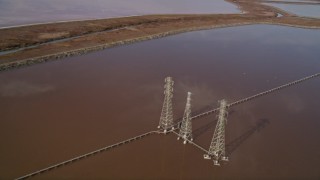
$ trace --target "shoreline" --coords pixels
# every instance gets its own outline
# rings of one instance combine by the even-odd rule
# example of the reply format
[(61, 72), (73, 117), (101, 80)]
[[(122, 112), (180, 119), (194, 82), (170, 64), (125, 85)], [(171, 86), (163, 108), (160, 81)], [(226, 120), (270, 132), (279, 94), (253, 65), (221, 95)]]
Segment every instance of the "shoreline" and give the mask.
[[(3, 51), (32, 46), (36, 47), (28, 48), (23, 50), (8, 54), (0, 55), (0, 72), (8, 70), (40, 63), (50, 61), (62, 59), (66, 57), (81, 55), (101, 50), (135, 43), (179, 34), (194, 31), (258, 24), (287, 26), (290, 27), (312, 29), (320, 29), (320, 19), (299, 17), (272, 6), (267, 6), (257, 1), (226, 0), (226, 1), (237, 5), (241, 11), (246, 11), (246, 14), (206, 14), (148, 15), (124, 17), (105, 19), (95, 19), (95, 20), (49, 23), (37, 25), (23, 26), (12, 28), (0, 29), (0, 33), (4, 35), (1, 40), (0, 49), (5, 50)], [(12, 39), (21, 33), (24, 36), (32, 37), (29, 39)], [(281, 13), (282, 17), (275, 17)], [(80, 30), (75, 28), (81, 26)], [(63, 42), (54, 42), (60, 40)], [(51, 32), (47, 32), (48, 28)], [(63, 41), (69, 38), (70, 40)]]
[(5, 29), (16, 28), (32, 26), (43, 25), (57, 24), (62, 23), (80, 22), (85, 21), (102, 20), (109, 19), (114, 19), (121, 18), (134, 17), (145, 16), (143, 15), (133, 15), (129, 16), (122, 16), (106, 18), (94, 18), (82, 19), (66, 20), (62, 20), (46, 22), (42, 22), (26, 24), (17, 25), (13, 25), (1, 27), (0, 26), (0, 30)]
[(58, 53), (45, 55), (46, 56), (40, 56), (33, 58), (25, 59), (8, 63), (0, 64), (0, 72), (12, 69), (21, 67), (28, 66), (45, 62), (54, 61), (62, 59), (68, 57), (84, 55), (90, 53), (106, 49), (108, 49), (131, 44), (145, 41), (157, 39), (165, 37), (172, 36), (179, 34), (190, 32), (206, 30), (224, 28), (241, 26), (252, 25), (272, 25), (298, 28), (309, 29), (320, 29), (320, 27), (316, 26), (313, 27), (311, 26), (293, 25), (282, 23), (260, 22), (250, 22), (246, 23), (239, 23), (224, 25), (216, 25), (204, 27), (198, 27), (165, 32), (152, 35), (138, 38), (129, 39), (122, 41), (117, 41), (112, 43), (108, 43), (91, 47), (82, 48)]
[(254, 25), (251, 23), (240, 23), (236, 24), (218, 26), (200, 27), (199, 27), (188, 29), (183, 29), (174, 31), (170, 31), (152, 35), (148, 36), (130, 39), (129, 39), (122, 41), (118, 41), (111, 43), (106, 43), (106, 44), (83, 48), (59, 53), (44, 55), (46, 56), (41, 56), (33, 58), (25, 59), (13, 62), (8, 63), (0, 64), (0, 72), (8, 70), (14, 68), (22, 67), (44, 62), (53, 61), (69, 57), (82, 55), (106, 49), (108, 49), (131, 44), (145, 41), (157, 39), (165, 37), (172, 36), (179, 34), (184, 33), (195, 31), (207, 30), (221, 28), (234, 27), (239, 26), (250, 25)]

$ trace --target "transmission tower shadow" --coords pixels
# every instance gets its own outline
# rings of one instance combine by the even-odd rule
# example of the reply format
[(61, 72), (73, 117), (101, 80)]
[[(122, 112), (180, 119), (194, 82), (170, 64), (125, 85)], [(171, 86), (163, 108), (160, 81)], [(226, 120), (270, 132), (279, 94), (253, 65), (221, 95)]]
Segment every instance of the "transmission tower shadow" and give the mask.
[[(211, 128), (214, 127), (214, 126), (217, 122), (218, 119), (216, 117), (214, 120), (196, 129), (192, 132), (193, 138), (195, 139), (207, 131)], [(230, 116), (232, 114), (236, 111), (232, 110), (229, 113)]]
[(216, 124), (217, 120), (216, 118), (215, 120), (210, 122), (210, 123), (205, 124), (207, 125), (202, 126), (199, 128), (195, 129), (192, 133), (194, 139), (196, 139), (201, 135), (211, 128)]
[(233, 140), (229, 143), (226, 146), (226, 155), (229, 156), (243, 143), (256, 132), (258, 132), (262, 129), (266, 127), (266, 125), (270, 124), (270, 121), (267, 119), (260, 119), (256, 124), (256, 125), (248, 130), (240, 136)]

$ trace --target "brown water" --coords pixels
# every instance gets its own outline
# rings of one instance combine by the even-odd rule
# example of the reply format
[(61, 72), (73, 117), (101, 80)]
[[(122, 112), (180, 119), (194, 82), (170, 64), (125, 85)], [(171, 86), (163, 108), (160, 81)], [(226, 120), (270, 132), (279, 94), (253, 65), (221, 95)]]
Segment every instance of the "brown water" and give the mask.
[[(174, 113), (176, 118), (181, 117), (185, 103), (187, 90), (193, 93), (193, 110), (199, 109), (224, 98), (231, 102), (320, 71), (320, 31), (262, 25), (231, 28), (194, 32), (107, 50), (1, 73), (0, 78), (0, 143), (0, 179), (12, 179), (99, 148), (154, 129), (158, 124), (163, 95), (163, 79), (169, 75), (175, 79)], [(231, 108), (226, 133), (226, 143), (230, 161), (220, 167), (213, 166), (212, 161), (204, 160), (202, 152), (190, 145), (184, 145), (173, 135), (153, 135), (120, 147), (54, 170), (35, 177), (35, 179), (56, 179), (60, 178), (77, 179), (212, 179), (287, 178), (310, 179), (319, 179), (320, 140), (320, 124), (319, 101), (320, 79), (314, 79), (298, 85), (235, 107)], [(196, 143), (208, 148), (214, 131), (214, 115), (194, 121), (194, 134)]]
[(113, 17), (152, 14), (182, 14), (225, 13), (240, 13), (236, 6), (233, 5), (222, 0), (196, 0), (198, 1), (190, 0), (89, 0), (52, 0), (48, 1), (40, 0), (0, 0), (0, 27), (36, 23), (42, 23), (50, 21), (57, 21), (76, 20), (98, 18), (109, 18)]

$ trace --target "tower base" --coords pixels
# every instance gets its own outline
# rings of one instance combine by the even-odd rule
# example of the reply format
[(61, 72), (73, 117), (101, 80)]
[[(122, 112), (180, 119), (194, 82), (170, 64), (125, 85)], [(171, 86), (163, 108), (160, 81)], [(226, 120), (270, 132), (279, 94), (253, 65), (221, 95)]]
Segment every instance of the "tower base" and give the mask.
[(203, 155), (204, 159), (211, 159), (211, 157), (207, 154), (205, 154)]
[(221, 160), (224, 161), (229, 161), (228, 157), (222, 157)]
[(214, 162), (214, 165), (219, 166), (220, 166), (219, 162), (216, 160), (212, 161)]

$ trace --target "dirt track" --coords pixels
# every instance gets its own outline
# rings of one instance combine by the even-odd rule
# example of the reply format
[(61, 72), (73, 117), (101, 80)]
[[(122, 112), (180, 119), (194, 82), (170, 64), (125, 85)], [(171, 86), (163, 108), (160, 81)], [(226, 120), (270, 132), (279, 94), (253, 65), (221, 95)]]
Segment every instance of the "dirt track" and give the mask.
[[(261, 4), (260, 1), (240, 0), (230, 1), (232, 0), (225, 0), (237, 5), (244, 14), (227, 14), (223, 15), (219, 14), (189, 15), (152, 15), (129, 17), (108, 19), (58, 23), (52, 24), (45, 24), (5, 29), (0, 30), (0, 50), (8, 50), (40, 44), (39, 46), (8, 54), (0, 55), (0, 71), (22, 66), (28, 65), (75, 55), (79, 55), (94, 51), (145, 40), (153, 39), (190, 31), (251, 24), (270, 24), (290, 26), (305, 28), (320, 28), (320, 19), (308, 18), (302, 18), (279, 9), (269, 6)], [(58, 39), (73, 38), (65, 41), (55, 42)], [(277, 17), (279, 13), (283, 17)]]

